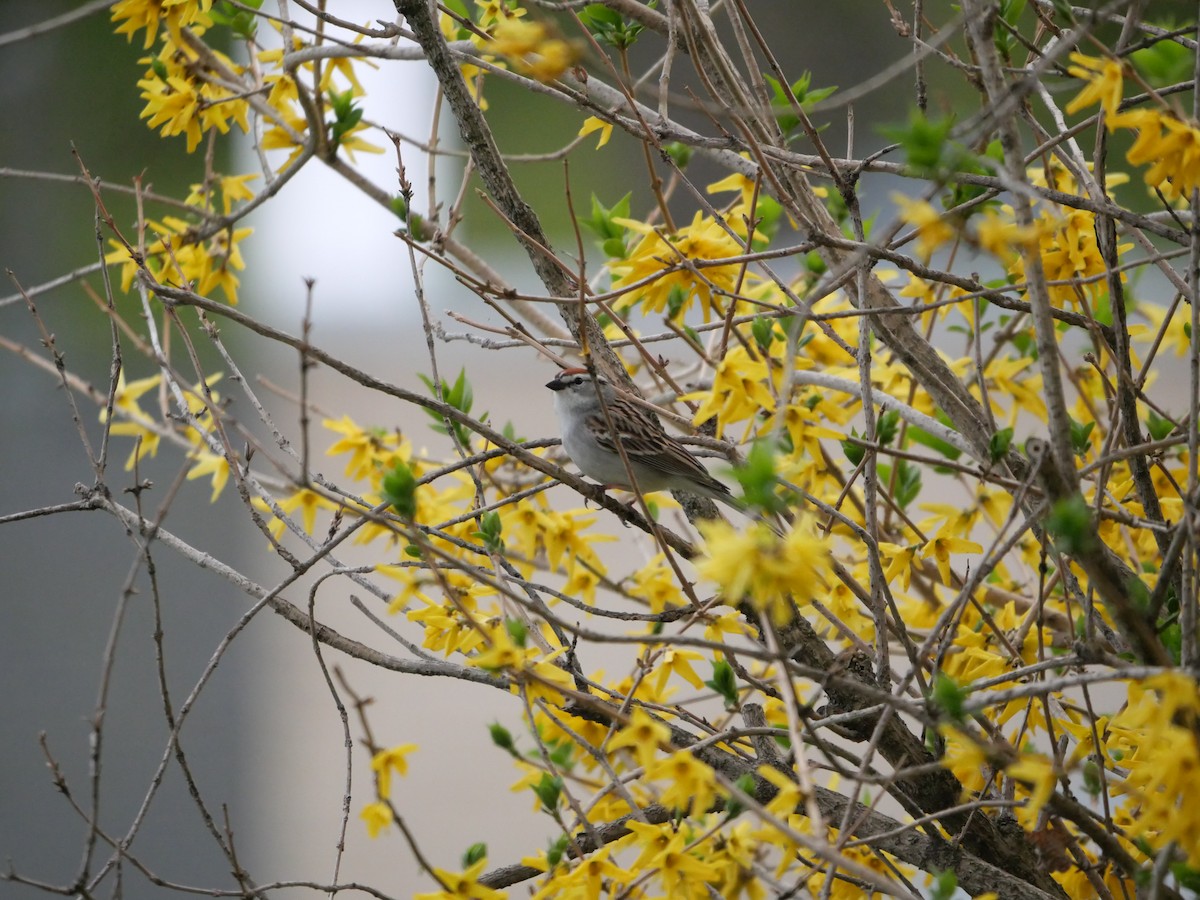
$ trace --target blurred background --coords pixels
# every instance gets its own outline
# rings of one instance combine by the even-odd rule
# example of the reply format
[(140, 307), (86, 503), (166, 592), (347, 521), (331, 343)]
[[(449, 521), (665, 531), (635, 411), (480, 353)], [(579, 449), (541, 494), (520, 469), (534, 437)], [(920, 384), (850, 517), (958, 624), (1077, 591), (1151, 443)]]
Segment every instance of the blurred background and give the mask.
[[(0, 525), (0, 858), (25, 878), (66, 888), (79, 876), (86, 825), (52, 783), (47, 754), (61, 770), (75, 804), (90, 809), (89, 738), (105, 678), (99, 817), (106, 835), (120, 840), (145, 800), (168, 737), (158, 683), (152, 595), (133, 540), (104, 513), (69, 513)], [(89, 5), (55, 0), (4, 0), (0, 12), (0, 266), (28, 290), (97, 262), (95, 208), (71, 149), (104, 184), (129, 186), (136, 177), (163, 194), (181, 197), (204, 173), (203, 149), (188, 156), (182, 139), (162, 139), (139, 121), (142, 45), (114, 35), (105, 10), (42, 34), (22, 38), (23, 29)], [(332, 882), (344, 785), (345, 744), (338, 716), (307, 637), (266, 611), (231, 643), (180, 735), (197, 783), (217, 822), (228, 820), (242, 864), (259, 883), (285, 878)], [(307, 278), (313, 279), (313, 341), (385, 380), (420, 390), (416, 374), (429, 371), (405, 246), (393, 236), (397, 219), (315, 162), (251, 219), (240, 308), (293, 334), (302, 328)], [(471, 841), (487, 841), (491, 865), (511, 863), (544, 844), (552, 825), (529, 814), (530, 797), (511, 793), (512, 761), (491, 745), (485, 725), (496, 719), (519, 731), (517, 701), (440, 679), (387, 678), (327, 652), (360, 692), (375, 699), (370, 718), (380, 744), (420, 743), (396, 800), (434, 864), (453, 869)], [(0, 348), (0, 516), (72, 501), (75, 483), (94, 480), (58, 379)], [(879, 3), (794, 0), (749, 4), (794, 77), (811, 69), (814, 86), (853, 86), (910, 53)], [(164, 668), (176, 707), (251, 603), (229, 584), (157, 547), (154, 552), (161, 603)], [(129, 851), (167, 883), (232, 888), (233, 883), (173, 762)], [(232, 488), (212, 505), (207, 481), (185, 483), (163, 526), (268, 586), (285, 571), (249, 523)], [(554, 433), (542, 386), (553, 370), (530, 354), (512, 354), (469, 369), (480, 409), (531, 438)], [(111, 347), (107, 322), (78, 283), (67, 282), (34, 298), (69, 370), (102, 389), (107, 385)], [(356, 814), (372, 797), (364, 752), (359, 748), (343, 878), (396, 894), (433, 889), (395, 833), (371, 842)], [(488, 87), (491, 120), (507, 153), (548, 153), (568, 142), (581, 125), (577, 111), (494, 84)], [(429, 135), (435, 87), (424, 63), (391, 64), (359, 72), (368, 91), (365, 117), (420, 140)], [(571, 154), (571, 189), (579, 205), (594, 191), (609, 206), (627, 192), (645, 197), (646, 174), (639, 147), (619, 135), (599, 154), (590, 140)], [(415, 411), (386, 405), (319, 369), (313, 373), (312, 399), (323, 412), (389, 428), (400, 426), (417, 443), (445, 447)], [(296, 407), (265, 389), (265, 381), (295, 391), (299, 361), (224, 325), (222, 335), (287, 432), (297, 428)], [(460, 236), (522, 287), (535, 288), (524, 254), (478, 201), (471, 198)], [(517, 165), (517, 179), (562, 246), (573, 246), (561, 167)], [(856, 154), (883, 144), (877, 126), (905, 121), (912, 91), (903, 80), (854, 104)], [(44, 356), (35, 323), (8, 279), (0, 290), (0, 337)], [(437, 317), (451, 308), (490, 322), (476, 299), (431, 265), (425, 283)], [(156, 486), (141, 497), (151, 514), (181, 470), (179, 455), (166, 449), (139, 472)], [(128, 866), (104, 880), (99, 896), (156, 897), (167, 891)], [(396, 158), (385, 138), (375, 135), (385, 154), (357, 156), (359, 171), (387, 190), (396, 191)], [(256, 169), (249, 140), (239, 137), (218, 144), (216, 169), (232, 174)], [(395, 17), (387, 0), (328, 3), (335, 15), (363, 23)], [(320, 595), (318, 616), (351, 633), (363, 623), (342, 594)], [(117, 441), (107, 479), (116, 497), (130, 505), (133, 474), (121, 470), (130, 442)], [(465, 343), (437, 347), (442, 372), (452, 377), (468, 358)], [(405, 162), (424, 214), (424, 157), (409, 148)], [(136, 220), (132, 200), (108, 191), (104, 197), (122, 228)], [(832, 113), (826, 136), (835, 153), (845, 152), (845, 115)], [(442, 200), (453, 198), (461, 166), (450, 160), (440, 172)], [(96, 408), (81, 400), (82, 423), (95, 443), (100, 432)], [(130, 355), (127, 380), (154, 374), (146, 360)], [(44, 896), (33, 888), (4, 883), (2, 897)], [(441, 138), (454, 148), (458, 138), (443, 115)], [(887, 185), (867, 179), (867, 207)], [(110, 855), (102, 840), (87, 875)], [(336, 479), (343, 461), (315, 462)], [(94, 272), (83, 280), (102, 292)]]

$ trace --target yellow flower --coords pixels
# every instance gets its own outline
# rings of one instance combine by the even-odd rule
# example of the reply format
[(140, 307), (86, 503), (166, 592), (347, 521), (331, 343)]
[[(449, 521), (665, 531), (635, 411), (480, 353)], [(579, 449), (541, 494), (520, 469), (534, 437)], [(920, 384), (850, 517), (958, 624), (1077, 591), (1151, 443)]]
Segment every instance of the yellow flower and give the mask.
[[(222, 134), (228, 133), (231, 121), (237, 124), (245, 134), (249, 132), (249, 105), (244, 98), (204, 77), (206, 66), (197, 53), (176, 35), (164, 42), (163, 48), (157, 56), (143, 58), (140, 62), (153, 65), (138, 83), (145, 106), (140, 115), (151, 128), (160, 128), (164, 136), (186, 135), (189, 154), (196, 148), (203, 133), (213, 129)], [(214, 49), (213, 53), (227, 70), (239, 72), (241, 67)]]
[(670, 674), (674, 672), (698, 689), (702, 688), (704, 683), (691, 665), (691, 660), (700, 660), (704, 658), (700, 653), (679, 648), (675, 648), (664, 651), (654, 670), (656, 674), (655, 681), (655, 691), (662, 694)]
[(1117, 116), (1123, 88), (1123, 71), (1121, 63), (1114, 60), (1090, 57), (1078, 52), (1071, 52), (1070, 59), (1077, 64), (1068, 68), (1068, 73), (1089, 83), (1064, 109), (1070, 115), (1094, 103), (1099, 103), (1108, 117)]
[(775, 411), (775, 400), (768, 388), (770, 371), (761, 356), (752, 357), (743, 345), (739, 344), (731, 347), (717, 366), (711, 390), (687, 395), (686, 399), (695, 399), (703, 401), (692, 419), (697, 425), (715, 416), (717, 420), (716, 437), (721, 438), (727, 425), (744, 420), (755, 420), (761, 414)]
[[(220, 287), (231, 305), (236, 305), (239, 281), (233, 270), (244, 270), (245, 264), (238, 244), (253, 231), (248, 228), (220, 231), (205, 241), (198, 241), (189, 223), (176, 217), (168, 216), (161, 221), (149, 221), (149, 230), (156, 238), (146, 248), (144, 266), (158, 278), (167, 269), (170, 281), (192, 285), (197, 293), (207, 294)], [(121, 290), (128, 292), (139, 269), (139, 263), (124, 246), (115, 241), (109, 241), (115, 249), (105, 256), (105, 264), (121, 264)]]
[(797, 606), (809, 603), (816, 594), (824, 590), (824, 576), (830, 566), (828, 542), (817, 535), (809, 523), (803, 520), (797, 522), (785, 537), (777, 536), (765, 523), (755, 522), (740, 532), (725, 521), (703, 521), (699, 527), (706, 540), (706, 555), (697, 565), (697, 573), (718, 583), (726, 601), (734, 605), (745, 600), (757, 609), (768, 612), (776, 625), (784, 625), (790, 620)]
[(617, 224), (643, 234), (643, 238), (624, 259), (609, 262), (609, 269), (614, 275), (613, 290), (626, 292), (617, 302), (618, 309), (627, 309), (639, 303), (644, 314), (666, 311), (673, 298), (679, 302), (678, 316), (682, 316), (696, 301), (700, 304), (705, 322), (709, 321), (714, 310), (720, 315), (725, 312), (717, 295), (733, 292), (742, 273), (742, 266), (736, 263), (711, 265), (713, 261), (736, 256), (743, 252), (743, 246), (713, 219), (697, 211), (691, 224), (670, 235), (663, 236), (646, 224), (631, 219), (615, 218)]
[(702, 814), (710, 808), (717, 795), (717, 786), (715, 776), (711, 768), (686, 750), (681, 750), (647, 767), (646, 776), (650, 781), (664, 781), (668, 784), (661, 794), (660, 801), (663, 805), (682, 810), (691, 810), (693, 814)]
[(945, 672), (959, 682), (964, 684), (999, 676), (1009, 669), (1010, 664), (1007, 658), (992, 651), (988, 647), (989, 639), (983, 633), (971, 632), (960, 629), (955, 639), (953, 650), (947, 657), (944, 666)]
[(230, 474), (229, 464), (225, 457), (205, 450), (196, 452), (196, 461), (186, 476), (188, 481), (210, 476), (212, 480), (212, 491), (211, 502), (215, 503), (227, 482)]
[(461, 873), (454, 873), (435, 867), (433, 871), (436, 878), (444, 888), (434, 892), (414, 895), (413, 900), (504, 900), (506, 893), (494, 890), (478, 883), (478, 878), (483, 871), (487, 861), (485, 856)]
[(391, 808), (387, 803), (376, 801), (365, 806), (360, 813), (360, 817), (365, 821), (369, 836), (373, 838), (377, 837), (382, 830), (394, 820)]
[(785, 821), (801, 807), (804, 797), (797, 782), (771, 766), (762, 765), (758, 768), (757, 773), (776, 788), (776, 793), (765, 806), (766, 810), (776, 817)]
[(630, 831), (635, 843), (642, 848), (640, 853), (630, 866), (631, 871), (641, 872), (657, 865), (659, 859), (671, 848), (683, 846), (682, 835), (671, 823), (651, 824), (631, 820), (625, 825)]
[(446, 586), (454, 595), (454, 602), (436, 603), (419, 591), (424, 584), (414, 573), (421, 571), (408, 568), (396, 570), (392, 567), (379, 567), (386, 575), (398, 571), (409, 586), (389, 605), (389, 612), (395, 612), (407, 605), (408, 600), (415, 595), (426, 607), (407, 612), (407, 619), (423, 625), (425, 636), (423, 647), (432, 650), (441, 650), (448, 658), (455, 650), (468, 655), (485, 643), (479, 624), (493, 617), (477, 609), (477, 598), (485, 594), (494, 593), (494, 589), (476, 584), (465, 586), (461, 584), (467, 576), (455, 571), (442, 571)]
[(248, 182), (259, 178), (255, 173), (236, 176), (220, 176), (215, 178), (213, 182), (198, 183), (190, 186), (190, 192), (184, 202), (188, 205), (211, 212), (213, 208), (211, 200), (214, 186), (221, 192), (223, 214), (227, 216), (231, 213), (234, 203), (239, 200), (251, 200), (254, 196), (253, 191), (247, 186)]
[(667, 896), (672, 897), (684, 896), (684, 889), (693, 884), (710, 884), (718, 879), (720, 872), (716, 866), (709, 862), (698, 859), (693, 853), (685, 852), (681, 846), (677, 849), (673, 847), (667, 849), (657, 860), (658, 871), (656, 875), (666, 890)]
[(360, 427), (346, 414), (340, 420), (326, 419), (322, 423), (325, 428), (343, 436), (325, 452), (329, 457), (345, 453), (351, 454), (345, 470), (346, 475), (355, 479), (363, 479), (391, 471), (398, 461), (409, 462), (412, 458), (411, 443), (397, 431), (367, 430)]
[(125, 34), (130, 43), (138, 30), (145, 29), (144, 48), (148, 49), (153, 45), (161, 19), (171, 32), (177, 34), (179, 29), (186, 26), (197, 26), (201, 29), (212, 26), (212, 21), (208, 14), (214, 0), (119, 0), (111, 6), (111, 22), (120, 23), (115, 30), (115, 34)]
[(938, 248), (954, 239), (956, 231), (945, 219), (944, 214), (939, 212), (927, 201), (912, 199), (898, 192), (892, 192), (891, 199), (899, 206), (901, 220), (917, 228), (916, 251), (921, 258), (927, 261)]
[(376, 773), (378, 794), (381, 799), (388, 799), (391, 794), (391, 777), (393, 770), (403, 776), (407, 775), (407, 756), (418, 749), (418, 744), (408, 743), (385, 750), (380, 751), (374, 755), (371, 764), (372, 770)]
[(1190, 329), (1189, 317), (1182, 306), (1175, 310), (1168, 322), (1167, 317), (1168, 307), (1152, 302), (1139, 302), (1136, 310), (1150, 321), (1155, 331), (1163, 331), (1163, 346), (1172, 349), (1176, 355), (1182, 357), (1191, 351), (1191, 341), (1188, 333)]
[(631, 576), (633, 585), (626, 590), (629, 595), (647, 602), (652, 612), (656, 614), (660, 613), (668, 606), (679, 606), (685, 603), (673, 569), (666, 563), (665, 554), (659, 553), (644, 566)]
[(1034, 367), (1034, 361), (1028, 357), (1014, 358), (997, 357), (988, 364), (985, 374), (992, 388), (988, 393), (992, 408), (998, 415), (1002, 412), (997, 398), (1011, 398), (1015, 403), (1012, 413), (1015, 417), (1017, 408), (1031, 413), (1044, 421), (1048, 419), (1040, 370)]
[(921, 552), (921, 558), (928, 559), (932, 557), (935, 561), (944, 585), (951, 585), (949, 558), (950, 553), (980, 553), (984, 550), (981, 545), (975, 542), (949, 536), (934, 537), (927, 542)]
[(1127, 708), (1111, 720), (1106, 749), (1110, 754), (1121, 750), (1121, 764), (1128, 772), (1118, 789), (1129, 798), (1124, 808), (1130, 819), (1127, 832), (1130, 839), (1142, 838), (1157, 850), (1173, 842), (1188, 855), (1189, 866), (1200, 866), (1200, 806), (1190, 800), (1200, 795), (1200, 749), (1197, 745), (1195, 731), (1200, 714), (1200, 688), (1191, 676), (1174, 670), (1150, 677), (1141, 682), (1130, 682)]
[(905, 547), (889, 543), (880, 542), (879, 548), (884, 569), (884, 577), (888, 584), (895, 584), (898, 578), (901, 587), (904, 591), (908, 591), (911, 585), (911, 577), (914, 566), (914, 560), (922, 545), (914, 545)]
[[(788, 402), (775, 416), (782, 415), (784, 427), (792, 443), (792, 455), (796, 460), (805, 454), (812, 460), (823, 460), (820, 439), (840, 440), (844, 435), (828, 427), (827, 423), (844, 424), (849, 421), (853, 411), (840, 405), (838, 401), (819, 389), (814, 388)], [(763, 427), (772, 429), (776, 423), (774, 417)]]
[(755, 190), (755, 181), (740, 173), (736, 172), (706, 186), (706, 193), (710, 194), (734, 191), (739, 192), (741, 205), (747, 206), (752, 202)]
[(276, 121), (273, 126), (265, 130), (260, 142), (264, 150), (286, 149), (291, 151), (284, 163), (279, 167), (280, 171), (288, 168), (303, 152), (308, 123), (307, 119), (294, 111), (273, 102), (272, 107), (279, 111), (278, 118), (282, 121)]
[(1033, 829), (1042, 809), (1053, 792), (1057, 777), (1051, 760), (1040, 754), (1022, 753), (1017, 761), (1005, 767), (1007, 777), (1031, 784), (1032, 788), (1028, 801), (1016, 810), (1017, 819), (1028, 829)]
[(1113, 128), (1137, 129), (1138, 136), (1126, 155), (1127, 162), (1136, 166), (1151, 164), (1143, 176), (1146, 186), (1160, 188), (1169, 200), (1189, 196), (1192, 190), (1200, 185), (1200, 131), (1194, 123), (1183, 121), (1165, 112), (1147, 109), (1124, 112), (1110, 123)]
[[(110, 434), (135, 437), (135, 445), (126, 462), (125, 471), (132, 471), (137, 462), (145, 455), (156, 456), (161, 437), (158, 424), (155, 420), (141, 410), (138, 400), (145, 393), (161, 384), (161, 376), (157, 375), (127, 383), (123, 368), (118, 377), (118, 383), (114, 397), (113, 411), (120, 420), (109, 427)], [(100, 409), (99, 420), (103, 423), (107, 421), (107, 409)]]
[(591, 853), (567, 872), (553, 876), (532, 896), (530, 900), (547, 900), (563, 898), (600, 898), (606, 881), (615, 888), (608, 896), (618, 896), (615, 885), (625, 883), (633, 879), (631, 873), (619, 867), (609, 859), (611, 852), (610, 848), (606, 847)]
[[(1047, 210), (1040, 215), (1038, 221), (1038, 249), (1047, 281), (1062, 283), (1049, 285), (1051, 299), (1058, 306), (1078, 303), (1077, 284), (1081, 279), (1092, 279), (1082, 289), (1093, 298), (1106, 288), (1103, 282), (1091, 277), (1104, 275), (1108, 270), (1097, 244), (1094, 215), (1084, 210), (1062, 210), (1058, 216)], [(1024, 281), (1023, 261), (1018, 258), (1009, 270), (1016, 276)], [(1118, 256), (1133, 245), (1126, 243), (1117, 245)]]
[(492, 32), (493, 40), (486, 48), (490, 51), (504, 56), (517, 71), (543, 82), (553, 81), (574, 64), (579, 56), (578, 49), (575, 45), (551, 34), (545, 25), (537, 22), (529, 22), (506, 16), (499, 21)]
[(610, 753), (621, 748), (630, 748), (634, 753), (640, 766), (649, 766), (653, 761), (659, 747), (669, 745), (671, 733), (667, 726), (655, 720), (639, 705), (633, 709), (629, 724), (620, 730), (607, 744), (607, 749)]
[[(289, 497), (277, 501), (277, 505), (284, 514), (290, 516), (296, 511), (300, 510), (304, 530), (311, 535), (315, 530), (315, 518), (318, 510), (336, 511), (339, 506), (323, 496), (308, 488), (295, 490)], [(269, 529), (276, 539), (280, 538), (286, 526), (282, 519), (275, 518)], [(256, 498), (254, 505), (264, 512), (273, 513), (271, 509)], [(194, 476), (189, 472), (189, 478)]]
[(606, 122), (595, 116), (591, 116), (586, 119), (577, 136), (584, 137), (595, 132), (600, 131), (600, 136), (596, 148), (599, 149), (605, 146), (609, 141), (611, 137), (613, 126), (610, 122)]
[[(523, 684), (527, 696), (532, 703), (540, 697), (551, 704), (561, 706), (564, 701), (564, 695), (573, 690), (575, 685), (572, 675), (552, 661), (561, 651), (528, 663), (515, 681)], [(517, 693), (517, 682), (511, 688)]]
[(992, 207), (987, 207), (980, 216), (973, 217), (976, 239), (980, 247), (1004, 262), (1010, 263), (1019, 255), (1021, 248), (1036, 240), (1037, 230), (1035, 226), (1023, 228), (1017, 225), (1013, 219), (1010, 210), (1005, 206), (1003, 214)]
[(972, 507), (963, 508), (949, 504), (931, 503), (922, 503), (919, 508), (935, 513), (934, 517), (923, 521), (918, 525), (922, 531), (927, 531), (940, 520), (941, 524), (935, 536), (943, 536), (962, 537), (970, 534), (979, 516), (978, 510)]
[(535, 647), (521, 648), (516, 645), (503, 627), (489, 630), (490, 644), (487, 649), (469, 660), (470, 665), (494, 671), (515, 671), (523, 667), (526, 661), (539, 653)]
[(945, 753), (940, 763), (956, 775), (966, 791), (977, 792), (985, 787), (984, 773), (989, 770), (990, 762), (984, 749), (977, 741), (951, 724), (942, 724), (938, 729), (945, 742)]

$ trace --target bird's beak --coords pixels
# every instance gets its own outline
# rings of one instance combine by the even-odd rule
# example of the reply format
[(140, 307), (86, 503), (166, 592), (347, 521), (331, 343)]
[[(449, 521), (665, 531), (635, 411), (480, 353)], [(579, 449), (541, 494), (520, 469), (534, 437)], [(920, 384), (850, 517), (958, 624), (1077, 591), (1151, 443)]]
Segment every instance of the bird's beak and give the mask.
[(557, 377), (548, 382), (545, 386), (550, 389), (554, 391), (563, 390), (564, 385)]

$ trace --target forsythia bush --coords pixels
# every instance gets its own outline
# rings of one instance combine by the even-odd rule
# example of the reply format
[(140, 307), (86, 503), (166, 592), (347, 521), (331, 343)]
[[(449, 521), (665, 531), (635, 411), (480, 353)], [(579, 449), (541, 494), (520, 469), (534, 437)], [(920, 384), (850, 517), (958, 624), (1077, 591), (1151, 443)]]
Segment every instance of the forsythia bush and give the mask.
[[(121, 0), (110, 7), (116, 33), (142, 44), (144, 123), (196, 155), (198, 182), (180, 205), (147, 208), (138, 237), (107, 220), (112, 291), (140, 297), (124, 356), (145, 354), (156, 374), (119, 380), (95, 402), (106, 433), (124, 440), (127, 470), (169, 449), (218, 495), (231, 489), (293, 576), (274, 586), (229, 579), (330, 648), (370, 661), (386, 646), (393, 679), (435, 674), (511, 697), (490, 734), (557, 837), (522, 860), (490, 860), (481, 842), (449, 862), (420, 851), (441, 810), (406, 810), (402, 779), (422, 740), (418, 727), (360, 726), (370, 753), (355, 763), (358, 827), (411, 848), (426, 876), (420, 898), (895, 897), (1180, 897), (1200, 891), (1200, 661), (1197, 638), (1198, 334), (1200, 139), (1195, 82), (1197, 22), (1152, 19), (1144, 4), (977, 0), (894, 15), (901, 63), (851, 89), (819, 86), (754, 18), (768, 5), (755, 0), (573, 3), (397, 0), (370, 24), (347, 22), (336, 4)], [(246, 218), (308, 165), (326, 165), (395, 213), (399, 239), (452, 272), (484, 312), (467, 329), (478, 366), (398, 386), (260, 320), (239, 281)], [(608, 493), (578, 477), (557, 446), (473, 413), (472, 383), (507, 354), (592, 369), (653, 405), (739, 496), (744, 512), (721, 516), (699, 497)], [(560, 104), (579, 126), (572, 158), (612, 167), (623, 145), (645, 161), (612, 196), (567, 197), (579, 237), (549, 235), (516, 186), (490, 126), (489, 90), (499, 83)], [(251, 358), (226, 349), (221, 332), (281, 344), (412, 411), (400, 423), (305, 411), (298, 424), (266, 423), (279, 439), (253, 443), (217, 390), (256, 411)], [(446, 150), (394, 135), (358, 79), (365, 66), (430, 69), (471, 164), (421, 200), (407, 180), (377, 185), (357, 174), (354, 154), (390, 152), (402, 162)], [(845, 158), (823, 135), (859, 94), (890, 80), (911, 82), (919, 102), (880, 127), (890, 143), (867, 157)], [(374, 596), (379, 648), (350, 640), (314, 618), (293, 580), (320, 571)], [(526, 281), (513, 286), (455, 231), (476, 189), (529, 261)], [(137, 528), (118, 473), (99, 473), (84, 501)], [(202, 151), (227, 140), (254, 141), (259, 169), (219, 173)], [(374, 570), (336, 569), (337, 546), (365, 545)], [(298, 453), (301, 426), (326, 433), (330, 458)], [(189, 376), (198, 344), (215, 346), (227, 364)], [(957, 91), (925, 97), (933, 71), (962, 80)], [(171, 544), (201, 565), (202, 548)], [(562, 172), (547, 145), (546, 178)]]

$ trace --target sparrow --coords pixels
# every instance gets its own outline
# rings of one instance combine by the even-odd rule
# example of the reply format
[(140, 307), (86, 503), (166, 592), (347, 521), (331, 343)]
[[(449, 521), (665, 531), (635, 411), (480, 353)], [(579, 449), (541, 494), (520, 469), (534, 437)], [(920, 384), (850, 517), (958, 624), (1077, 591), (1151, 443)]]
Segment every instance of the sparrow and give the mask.
[[(724, 503), (737, 510), (743, 509), (726, 486), (711, 476), (702, 463), (677, 440), (666, 433), (657, 418), (622, 394), (606, 379), (583, 368), (566, 368), (545, 385), (554, 392), (554, 406), (560, 425), (562, 444), (567, 454), (583, 474), (600, 482), (606, 487), (646, 493), (663, 490), (679, 490)], [(628, 468), (617, 447), (618, 439), (628, 461)]]

